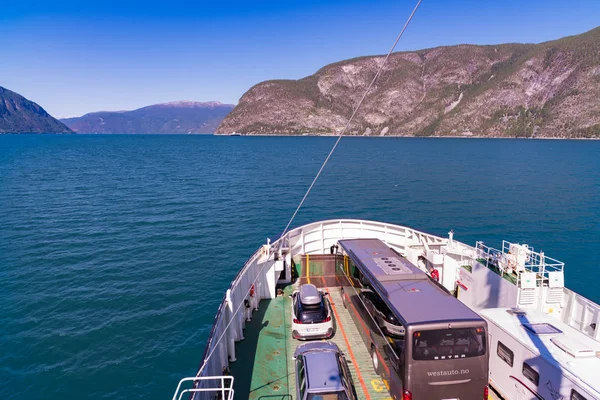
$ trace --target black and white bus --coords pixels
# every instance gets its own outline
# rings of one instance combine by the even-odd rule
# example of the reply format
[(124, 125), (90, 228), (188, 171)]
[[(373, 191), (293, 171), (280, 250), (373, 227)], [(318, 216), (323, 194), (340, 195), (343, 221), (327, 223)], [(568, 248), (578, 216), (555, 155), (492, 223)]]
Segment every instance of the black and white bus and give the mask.
[(488, 363), (487, 326), (485, 320), (447, 292), (422, 271), (378, 239), (339, 240), (343, 255), (336, 264), (336, 272), (341, 288), (344, 305), (350, 312), (371, 355), (374, 369), (384, 380), (393, 398), (406, 400), (415, 399), (435, 400), (440, 399), (480, 400), (488, 397)]

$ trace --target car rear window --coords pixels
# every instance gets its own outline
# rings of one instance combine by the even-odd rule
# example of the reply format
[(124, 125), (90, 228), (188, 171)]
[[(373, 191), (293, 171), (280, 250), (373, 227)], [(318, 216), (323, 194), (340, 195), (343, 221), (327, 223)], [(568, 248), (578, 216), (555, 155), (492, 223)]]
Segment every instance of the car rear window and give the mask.
[(413, 359), (418, 360), (441, 360), (465, 358), (480, 356), (486, 354), (486, 349), (485, 332), (484, 328), (469, 328), (447, 329), (419, 331), (413, 333)]
[(299, 301), (296, 302), (296, 317), (304, 323), (319, 323), (324, 321), (327, 317), (327, 309), (325, 306), (323, 299), (322, 298), (320, 304), (311, 305), (307, 305), (303, 304)]

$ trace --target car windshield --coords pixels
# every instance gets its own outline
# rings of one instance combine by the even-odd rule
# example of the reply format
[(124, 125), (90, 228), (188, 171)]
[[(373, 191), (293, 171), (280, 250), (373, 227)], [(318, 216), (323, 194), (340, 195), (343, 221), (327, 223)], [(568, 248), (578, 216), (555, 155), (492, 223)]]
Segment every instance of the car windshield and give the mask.
[(344, 392), (340, 391), (341, 392), (336, 392), (320, 394), (310, 393), (308, 395), (307, 400), (348, 400), (348, 398)]
[(475, 357), (486, 354), (486, 350), (485, 331), (483, 327), (473, 328), (443, 329), (413, 332), (413, 359), (418, 360), (442, 360)]

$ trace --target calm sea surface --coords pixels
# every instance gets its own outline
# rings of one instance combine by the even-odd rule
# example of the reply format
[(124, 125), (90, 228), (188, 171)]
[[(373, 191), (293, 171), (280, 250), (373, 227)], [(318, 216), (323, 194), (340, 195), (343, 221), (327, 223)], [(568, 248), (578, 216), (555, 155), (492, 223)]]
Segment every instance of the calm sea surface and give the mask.
[[(181, 376), (195, 374), (217, 305), (234, 274), (259, 245), (281, 232), (333, 143), (334, 138), (298, 137), (128, 136), (12, 136), (0, 136), (0, 398), (81, 399), (168, 399)], [(566, 263), (567, 286), (600, 302), (600, 141), (570, 141), (344, 138), (293, 225), (329, 218), (361, 218), (399, 223), (444, 236), (452, 228), (457, 239), (472, 244), (479, 239), (497, 248), (503, 239), (525, 242)]]

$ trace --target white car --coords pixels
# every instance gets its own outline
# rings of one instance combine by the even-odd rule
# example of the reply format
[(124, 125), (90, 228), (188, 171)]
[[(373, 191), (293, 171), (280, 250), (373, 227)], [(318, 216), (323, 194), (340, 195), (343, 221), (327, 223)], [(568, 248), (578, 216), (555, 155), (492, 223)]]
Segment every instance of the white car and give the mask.
[(313, 284), (304, 284), (296, 291), (291, 295), (292, 299), (292, 337), (302, 340), (331, 338), (334, 334), (334, 330), (330, 306), (325, 294), (320, 291)]

